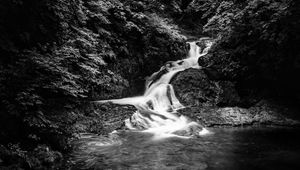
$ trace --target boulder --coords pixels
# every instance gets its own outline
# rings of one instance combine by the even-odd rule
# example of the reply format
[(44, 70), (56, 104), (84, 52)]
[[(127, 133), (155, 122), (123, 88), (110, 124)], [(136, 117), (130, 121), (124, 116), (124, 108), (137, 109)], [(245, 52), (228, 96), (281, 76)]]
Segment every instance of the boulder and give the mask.
[(189, 106), (193, 105), (200, 106), (235, 106), (239, 104), (240, 98), (235, 88), (235, 84), (229, 81), (214, 81), (209, 79), (209, 78), (203, 69), (199, 70), (200, 69), (189, 69), (179, 73), (172, 79), (171, 84), (173, 85), (178, 98), (185, 106)]
[(209, 80), (207, 76), (204, 72), (203, 70), (193, 69), (189, 69), (184, 71), (177, 74), (171, 81), (171, 83), (174, 87), (174, 89), (180, 101), (183, 104), (187, 106), (192, 105), (200, 105), (205, 106), (203, 105), (209, 106), (213, 105), (215, 100), (217, 96), (217, 85)]

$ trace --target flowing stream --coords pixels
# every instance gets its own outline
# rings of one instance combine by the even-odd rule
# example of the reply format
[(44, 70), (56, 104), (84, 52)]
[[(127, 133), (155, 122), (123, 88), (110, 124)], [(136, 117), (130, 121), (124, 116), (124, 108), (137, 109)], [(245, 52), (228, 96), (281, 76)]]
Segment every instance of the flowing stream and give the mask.
[(133, 105), (138, 109), (125, 123), (129, 130), (120, 131), (111, 133), (107, 136), (103, 136), (94, 134), (81, 134), (79, 139), (73, 142), (74, 149), (70, 159), (71, 169), (127, 170), (200, 170), (204, 169), (211, 170), (229, 170), (240, 169), (247, 170), (258, 169), (277, 170), (286, 169), (293, 170), (300, 169), (300, 130), (296, 129), (255, 127), (247, 128), (223, 128), (207, 129), (186, 117), (180, 115), (175, 111), (184, 107), (175, 96), (175, 92), (170, 82), (173, 76), (177, 73), (189, 68), (196, 68), (201, 69), (198, 63), (198, 58), (206, 55), (213, 41), (207, 39), (201, 39), (200, 42), (204, 43), (205, 48), (201, 49), (196, 42), (188, 42), (190, 46), (188, 57), (182, 60), (169, 62), (158, 71), (151, 75), (146, 82), (146, 89), (143, 96), (109, 100), (97, 101), (100, 103), (107, 102), (111, 102), (122, 105)]
[[(116, 104), (125, 105), (129, 104), (134, 106), (138, 109), (131, 117), (125, 121), (127, 128), (155, 134), (154, 138), (157, 139), (175, 136), (185, 138), (196, 135), (204, 135), (210, 133), (204, 127), (182, 115), (177, 115), (176, 109), (177, 110), (184, 107), (179, 101), (176, 96), (173, 87), (170, 83), (171, 80), (177, 72), (183, 71), (189, 68), (196, 68), (200, 69), (198, 62), (199, 57), (206, 55), (212, 44), (212, 41), (208, 38), (203, 38), (198, 41), (188, 42), (190, 48), (189, 53), (187, 58), (181, 60), (169, 62), (158, 71), (152, 74), (148, 79), (146, 83), (146, 89), (143, 96), (98, 101), (99, 103), (108, 102), (112, 102)], [(203, 44), (203, 49), (197, 45), (198, 42)]]

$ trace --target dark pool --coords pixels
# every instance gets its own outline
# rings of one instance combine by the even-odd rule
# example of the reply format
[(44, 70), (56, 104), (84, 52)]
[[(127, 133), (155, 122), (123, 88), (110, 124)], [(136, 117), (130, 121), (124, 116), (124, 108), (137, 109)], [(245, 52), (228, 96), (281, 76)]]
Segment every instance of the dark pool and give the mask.
[(142, 169), (173, 170), (190, 170), (211, 169), (230, 170), (237, 169), (246, 170), (251, 169), (260, 170), (287, 170), (300, 169), (300, 130), (298, 129), (261, 127), (257, 128), (233, 128), (209, 129), (214, 133), (209, 135), (196, 138), (187, 139), (171, 138), (153, 141), (150, 134), (135, 132), (122, 132), (117, 136), (110, 138), (106, 138), (90, 134), (83, 135), (83, 138), (74, 142), (74, 152), (71, 157), (74, 164), (73, 169), (118, 169), (122, 170), (129, 169), (139, 170)]

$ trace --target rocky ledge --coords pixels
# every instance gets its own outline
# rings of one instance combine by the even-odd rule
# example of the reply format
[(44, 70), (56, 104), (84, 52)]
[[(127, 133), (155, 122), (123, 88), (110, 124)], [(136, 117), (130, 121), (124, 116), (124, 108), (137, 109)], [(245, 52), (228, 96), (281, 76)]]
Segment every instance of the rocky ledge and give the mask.
[(259, 125), (286, 126), (299, 127), (300, 122), (291, 118), (287, 117), (283, 114), (271, 108), (260, 108), (255, 106), (248, 109), (244, 108), (236, 107), (224, 107), (218, 108), (214, 107), (210, 108), (189, 107), (178, 111), (181, 114), (187, 116), (193, 120), (198, 122), (202, 125), (208, 127), (231, 126)]
[(231, 126), (254, 125), (268, 125), (291, 126), (299, 126), (300, 124), (296, 109), (293, 110), (291, 106), (286, 106), (279, 102), (268, 99), (262, 99), (252, 98), (254, 104), (248, 107), (245, 107), (245, 103), (240, 97), (234, 82), (223, 80), (217, 80), (213, 78), (205, 68), (201, 69), (190, 69), (180, 72), (172, 79), (171, 83), (174, 87), (177, 96), (180, 102), (184, 104), (186, 108), (179, 110), (179, 114), (185, 115), (195, 121), (198, 121), (201, 125), (208, 126)]

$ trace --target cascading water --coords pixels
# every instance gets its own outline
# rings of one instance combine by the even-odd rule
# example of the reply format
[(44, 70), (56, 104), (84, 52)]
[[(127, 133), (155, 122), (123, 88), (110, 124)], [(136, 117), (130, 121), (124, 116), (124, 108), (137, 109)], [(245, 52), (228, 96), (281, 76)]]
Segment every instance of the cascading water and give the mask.
[[(146, 90), (143, 96), (111, 100), (97, 101), (101, 103), (106, 102), (112, 102), (117, 104), (134, 105), (138, 110), (126, 122), (126, 126), (132, 130), (126, 131), (120, 131), (117, 133), (110, 133), (108, 136), (95, 134), (81, 134), (79, 139), (74, 140), (73, 145), (74, 150), (71, 156), (70, 163), (74, 170), (83, 169), (147, 169), (159, 170), (164, 169), (168, 170), (173, 169), (214, 169), (218, 170), (229, 169), (299, 169), (300, 150), (298, 137), (299, 129), (284, 129), (280, 130), (267, 127), (221, 128), (214, 128), (214, 135), (200, 139), (194, 138), (188, 140), (177, 138), (180, 137), (187, 138), (193, 135), (198, 135), (207, 134), (208, 132), (205, 128), (183, 116), (178, 116), (176, 110), (184, 107), (175, 96), (175, 92), (170, 82), (173, 76), (177, 73), (189, 68), (197, 68), (201, 69), (197, 62), (198, 58), (206, 54), (212, 43), (210, 40), (201, 39), (200, 42), (206, 42), (206, 48), (203, 49), (197, 46), (196, 42), (189, 42), (190, 48), (188, 58), (179, 61), (169, 62), (157, 72), (150, 76), (146, 83)], [(170, 136), (177, 136), (174, 138), (164, 138)], [(278, 138), (278, 136), (284, 136), (284, 138)], [(270, 142), (270, 140), (276, 140), (276, 142)]]
[[(133, 105), (138, 109), (129, 119), (125, 120), (126, 127), (132, 130), (139, 130), (145, 132), (149, 132), (154, 134), (156, 138), (168, 137), (171, 136), (188, 137), (192, 135), (202, 135), (208, 133), (208, 131), (195, 122), (191, 121), (186, 117), (177, 115), (176, 110), (184, 107), (179, 101), (176, 96), (172, 85), (169, 84), (173, 76), (179, 72), (191, 68), (196, 68), (200, 69), (198, 62), (199, 57), (206, 55), (212, 44), (211, 40), (207, 38), (203, 38), (198, 41), (188, 42), (190, 48), (188, 56), (186, 59), (170, 62), (169, 62), (158, 71), (151, 75), (146, 82), (146, 89), (143, 96), (125, 98), (121, 99), (103, 100), (98, 102), (102, 103), (105, 102), (111, 102), (122, 105)], [(197, 44), (197, 42), (204, 42), (206, 48), (201, 49)], [(167, 73), (160, 74), (165, 71)]]

